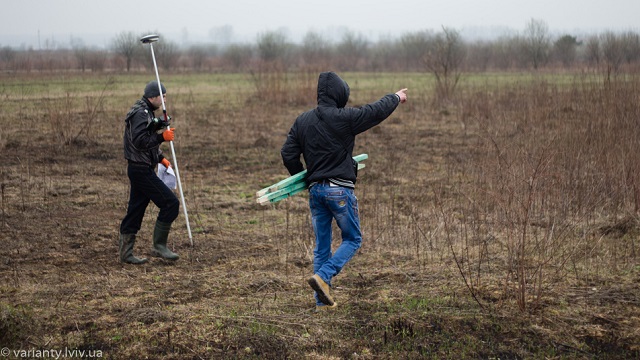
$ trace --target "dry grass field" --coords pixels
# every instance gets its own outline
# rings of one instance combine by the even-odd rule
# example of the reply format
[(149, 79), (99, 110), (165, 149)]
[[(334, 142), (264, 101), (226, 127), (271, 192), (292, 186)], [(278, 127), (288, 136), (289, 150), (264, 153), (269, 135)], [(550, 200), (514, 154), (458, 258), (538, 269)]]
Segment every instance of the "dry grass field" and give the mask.
[[(27, 351), (75, 351), (76, 357), (126, 359), (640, 359), (640, 155), (640, 79), (630, 75), (607, 80), (598, 74), (495, 74), (466, 76), (453, 99), (436, 101), (428, 74), (341, 73), (352, 89), (351, 107), (363, 104), (407, 86), (410, 99), (385, 122), (357, 138), (355, 154), (368, 153), (357, 187), (364, 238), (362, 249), (334, 281), (337, 310), (316, 314), (312, 293), (305, 280), (312, 274), (313, 236), (305, 193), (273, 205), (261, 206), (255, 203), (254, 192), (287, 176), (278, 152), (296, 115), (314, 106), (317, 72), (292, 74), (160, 74), (168, 90), (167, 107), (176, 129), (175, 147), (195, 245), (190, 245), (182, 211), (168, 242), (182, 258), (174, 264), (154, 258), (144, 266), (121, 265), (117, 253), (118, 226), (127, 208), (128, 182), (122, 147), (123, 117), (153, 75), (0, 74), (0, 187), (0, 346), (11, 351), (5, 358), (18, 358)], [(135, 254), (149, 257), (156, 207), (149, 205)]]

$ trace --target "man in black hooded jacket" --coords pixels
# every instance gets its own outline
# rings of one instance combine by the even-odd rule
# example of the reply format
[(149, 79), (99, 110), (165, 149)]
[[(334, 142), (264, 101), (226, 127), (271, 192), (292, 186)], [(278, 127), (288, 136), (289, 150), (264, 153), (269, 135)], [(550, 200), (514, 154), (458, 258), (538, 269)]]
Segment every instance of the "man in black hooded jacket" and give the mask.
[[(314, 251), (314, 275), (307, 281), (315, 292), (316, 305), (318, 309), (332, 308), (337, 305), (330, 293), (331, 281), (353, 256), (360, 247), (362, 239), (359, 220), (357, 199), (354, 194), (354, 190), (357, 177), (357, 167), (352, 158), (355, 136), (375, 126), (390, 116), (399, 104), (407, 101), (406, 88), (395, 93), (386, 95), (377, 101), (358, 108), (346, 106), (350, 93), (349, 85), (334, 72), (324, 72), (319, 75), (317, 95), (317, 107), (302, 114), (296, 119), (281, 150), (281, 155), (285, 166), (291, 175), (305, 170), (300, 158), (302, 154), (307, 170), (307, 182), (309, 186), (309, 202), (316, 243)], [(331, 252), (333, 218), (342, 232), (342, 242), (335, 252)]]

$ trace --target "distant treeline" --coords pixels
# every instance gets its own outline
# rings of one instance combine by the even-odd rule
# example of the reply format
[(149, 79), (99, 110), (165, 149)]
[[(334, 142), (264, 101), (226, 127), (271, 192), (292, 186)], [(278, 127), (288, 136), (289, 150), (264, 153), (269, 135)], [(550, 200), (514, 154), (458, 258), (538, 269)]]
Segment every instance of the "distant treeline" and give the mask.
[[(610, 73), (637, 68), (640, 57), (640, 35), (636, 32), (606, 32), (579, 37), (571, 34), (551, 35), (545, 22), (532, 19), (522, 33), (507, 35), (491, 40), (466, 41), (455, 29), (444, 28), (440, 31), (423, 31), (404, 34), (396, 39), (373, 42), (355, 32), (347, 32), (339, 39), (328, 39), (315, 32), (308, 32), (300, 43), (292, 43), (283, 32), (273, 31), (258, 35), (254, 44), (202, 44), (185, 47), (163, 37), (154, 46), (158, 67), (168, 71), (210, 71), (233, 72), (272, 68), (284, 71), (313, 68), (329, 68), (340, 71), (428, 71), (438, 62), (456, 65), (457, 71), (472, 72), (542, 69), (573, 69), (596, 68)], [(138, 41), (143, 34), (124, 32), (115, 36), (107, 50), (93, 48), (77, 41), (68, 48), (41, 50), (19, 50), (6, 46), (0, 48), (0, 70), (5, 72), (56, 71), (137, 71), (152, 66), (149, 49)]]

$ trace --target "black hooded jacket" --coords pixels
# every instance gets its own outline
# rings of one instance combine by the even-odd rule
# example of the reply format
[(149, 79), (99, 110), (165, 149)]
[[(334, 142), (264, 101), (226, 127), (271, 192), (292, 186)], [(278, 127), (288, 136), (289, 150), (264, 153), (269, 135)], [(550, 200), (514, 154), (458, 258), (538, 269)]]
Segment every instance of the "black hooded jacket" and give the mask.
[(145, 97), (143, 97), (135, 103), (129, 111), (125, 119), (125, 129), (123, 138), (124, 144), (124, 157), (129, 161), (135, 163), (148, 165), (154, 168), (164, 157), (159, 147), (164, 140), (163, 136), (148, 128), (148, 125), (154, 117), (153, 106)]
[[(394, 94), (386, 95), (376, 102), (362, 106), (361, 108), (345, 107), (348, 101), (350, 92), (349, 85), (334, 72), (324, 72), (319, 75), (317, 97), (318, 106), (314, 109), (301, 114), (295, 121), (281, 150), (282, 161), (291, 175), (305, 170), (300, 158), (302, 154), (308, 171), (306, 179), (308, 183), (331, 178), (337, 178), (356, 182), (356, 174), (352, 160), (355, 136), (375, 126), (390, 116), (399, 104), (399, 97)], [(332, 132), (327, 126), (333, 127)]]

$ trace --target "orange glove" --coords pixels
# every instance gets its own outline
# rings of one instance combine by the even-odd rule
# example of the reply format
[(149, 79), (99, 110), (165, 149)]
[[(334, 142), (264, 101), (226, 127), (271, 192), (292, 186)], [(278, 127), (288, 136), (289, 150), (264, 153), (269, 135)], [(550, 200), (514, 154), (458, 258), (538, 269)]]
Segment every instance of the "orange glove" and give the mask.
[(162, 133), (164, 141), (173, 141), (175, 137), (175, 136), (174, 132), (175, 128), (168, 128)]
[(165, 168), (169, 168), (171, 165), (171, 163), (165, 158), (163, 158), (161, 162), (165, 167)]

